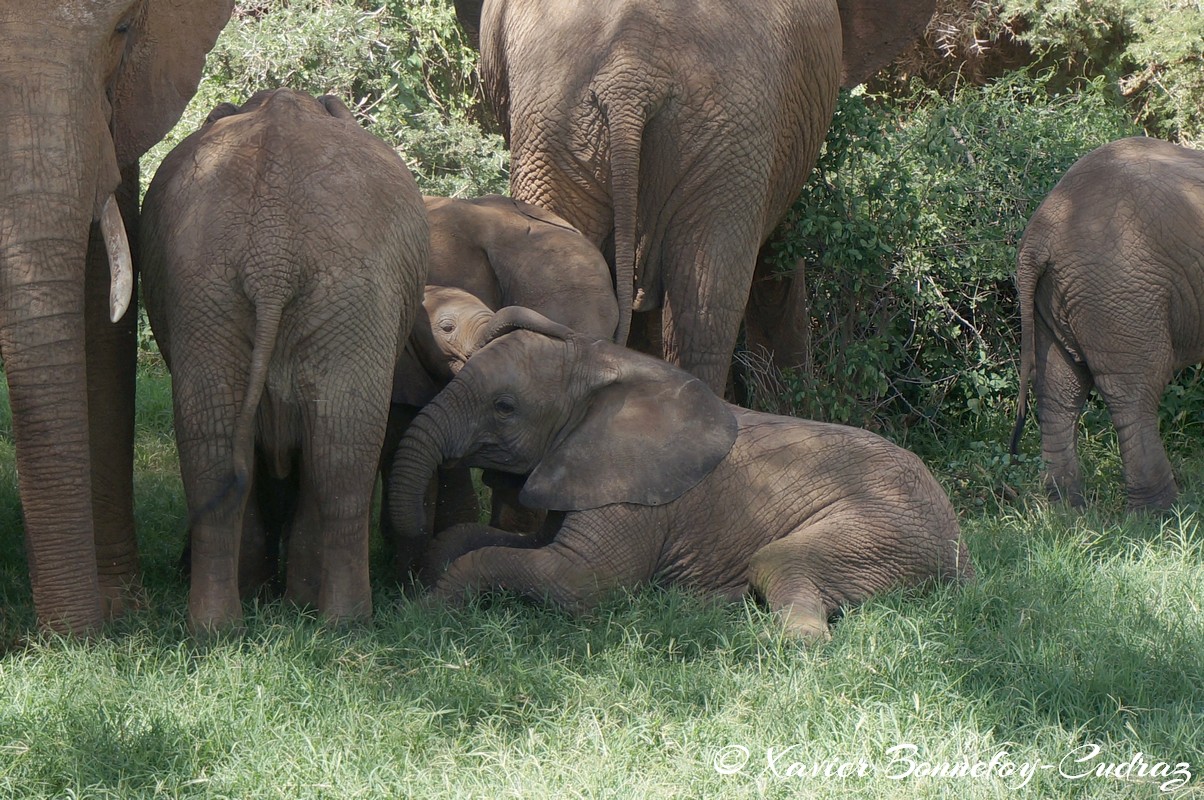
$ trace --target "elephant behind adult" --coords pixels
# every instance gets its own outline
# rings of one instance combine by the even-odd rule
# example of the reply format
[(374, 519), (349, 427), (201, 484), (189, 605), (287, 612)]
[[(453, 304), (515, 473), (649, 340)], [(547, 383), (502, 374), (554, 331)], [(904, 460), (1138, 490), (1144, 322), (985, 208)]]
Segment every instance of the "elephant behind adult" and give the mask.
[[(300, 494), (288, 541), (286, 595), (335, 619), (362, 617), (372, 612), (368, 573), (368, 528), (377, 459), (383, 442), (395, 364), (415, 316), (427, 270), (428, 233), (420, 193), (403, 160), (387, 145), (361, 128), (341, 100), (282, 89), (257, 93), (240, 108), (225, 103), (165, 159), (146, 195), (142, 235), (145, 297), (154, 332), (172, 374), (176, 438), (192, 527), (190, 621), (195, 630), (222, 629), (240, 621), (240, 545), (246, 530), (249, 542), (262, 539), (260, 509), (247, 509), (258, 466), (276, 480), (295, 475)], [(266, 463), (254, 464), (257, 447)]]
[[(140, 579), (132, 509), (133, 437), (136, 309), (126, 307), (134, 284), (127, 238), (136, 239), (139, 157), (173, 126), (196, 88), (206, 55), (232, 11), (232, 0), (5, 0), (0, 6), (0, 346), (10, 391), (17, 465), (34, 604), (39, 625), (59, 631), (88, 632), (138, 601)], [(108, 260), (121, 266), (111, 293)]]
[[(599, 250), (566, 221), (542, 208), (498, 194), (478, 198), (458, 199), (429, 196), (424, 198), (431, 235), (429, 284), (405, 357), (399, 362), (389, 430), (381, 460), (382, 484), (382, 534), (398, 544), (396, 570), (400, 576), (413, 570), (426, 542), (400, 544), (389, 521), (389, 476), (396, 446), (413, 416), (458, 372), (495, 310), (512, 304), (528, 307), (587, 336), (610, 340), (615, 336), (620, 314), (609, 266)], [(480, 514), (467, 467), (448, 467), (440, 470), (434, 530), (474, 519)], [(522, 507), (517, 496), (523, 478), (489, 470), (483, 479), (493, 492), (492, 523), (509, 530), (530, 530), (543, 515)]]
[(511, 195), (559, 213), (600, 248), (612, 247), (621, 318), (616, 341), (626, 342), (634, 311), (661, 310), (660, 346), (665, 358), (694, 372), (716, 391), (722, 391), (752, 283), (759, 249), (801, 189), (816, 158), (834, 109), (838, 87), (858, 84), (919, 34), (934, 8), (932, 0), (885, 3), (854, 0), (704, 0), (620, 0), (603, 4), (554, 0), (456, 0), (457, 16), (479, 45), (481, 80), (511, 149)]
[(525, 306), (588, 336), (613, 340), (619, 323), (619, 307), (609, 266), (601, 252), (583, 234), (563, 219), (544, 208), (500, 195), (488, 195), (470, 200), (424, 196), (431, 233), (431, 267), (428, 283), (465, 290), (494, 310), (511, 305)]
[(1162, 395), (1175, 372), (1204, 358), (1204, 153), (1154, 139), (1137, 137), (1118, 140), (1090, 152), (1074, 164), (1040, 205), (1027, 226), (1019, 248), (1017, 280), (1021, 315), (1022, 344), (1019, 398), (1011, 451), (1016, 452), (1024, 423), (1029, 382), (1034, 386), (1049, 493), (1080, 506), (1083, 502), (1083, 486), (1077, 454), (1077, 422), (1092, 386), (1104, 399), (1117, 430), (1129, 507), (1163, 509), (1173, 504), (1179, 492), (1158, 429), (1158, 409)]
[(753, 590), (784, 615), (788, 631), (807, 638), (826, 635), (828, 619), (840, 609), (892, 588), (973, 577), (973, 571), (951, 504), (939, 484), (916, 456), (864, 430), (751, 412), (725, 403), (692, 375), (652, 357), (577, 334), (525, 309), (500, 310), (482, 345), (443, 392), (422, 411), (398, 451), (396, 524), (402, 532), (422, 528), (422, 490), (435, 467), (447, 459), (529, 475), (522, 496), (532, 505), (551, 509), (544, 538), (532, 540), (478, 525), (458, 526), (436, 540), (433, 568), (447, 567), (435, 586), (436, 595), (454, 602), (466, 592), (505, 589), (551, 600), (570, 609), (588, 608), (605, 592), (653, 582), (681, 584), (729, 598)]

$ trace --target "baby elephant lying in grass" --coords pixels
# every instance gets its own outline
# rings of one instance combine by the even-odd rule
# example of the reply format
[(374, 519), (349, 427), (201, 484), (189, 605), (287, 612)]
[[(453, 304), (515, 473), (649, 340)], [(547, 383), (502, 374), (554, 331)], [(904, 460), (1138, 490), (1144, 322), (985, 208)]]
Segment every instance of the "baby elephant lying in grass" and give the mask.
[(829, 617), (880, 592), (935, 581), (965, 581), (974, 575), (948, 496), (916, 456), (864, 430), (754, 412), (727, 404), (689, 373), (649, 356), (577, 334), (524, 308), (504, 308), (458, 375), (419, 415), (400, 446), (394, 469), (394, 523), (404, 535), (424, 535), (423, 494), (433, 472), (447, 460), (528, 475), (522, 495), (523, 504), (551, 510), (541, 537), (520, 536), (473, 523), (450, 528), (432, 547), (428, 561), (435, 596), (456, 601), (471, 591), (503, 589), (548, 599), (572, 610), (588, 609), (607, 592), (651, 582), (672, 583), (735, 599), (751, 589), (782, 615), (789, 633), (808, 639), (827, 636)]

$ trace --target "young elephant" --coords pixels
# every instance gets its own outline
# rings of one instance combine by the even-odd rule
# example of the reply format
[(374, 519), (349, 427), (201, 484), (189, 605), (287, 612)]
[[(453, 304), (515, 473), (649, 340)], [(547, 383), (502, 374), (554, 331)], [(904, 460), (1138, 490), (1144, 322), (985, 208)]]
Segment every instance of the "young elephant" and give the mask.
[(165, 159), (146, 195), (142, 228), (143, 284), (155, 336), (172, 373), (175, 423), (183, 481), (192, 523), (190, 621), (196, 630), (226, 627), (242, 620), (239, 586), (241, 536), (252, 545), (263, 539), (263, 519), (273, 513), (254, 502), (256, 483), (289, 479), (299, 490), (287, 548), (287, 596), (334, 619), (366, 616), (372, 611), (368, 574), (368, 527), (376, 465), (384, 434), (394, 367), (416, 313), (427, 271), (428, 235), (420, 193), (404, 162), (391, 148), (361, 128), (341, 101), (283, 89), (255, 94), (241, 109), (225, 103)]
[[(620, 317), (611, 269), (600, 251), (565, 220), (537, 206), (496, 194), (473, 199), (425, 197), (431, 240), (429, 284), (407, 351), (399, 362), (386, 443), (381, 455), (383, 537), (394, 543), (395, 571), (403, 581), (415, 568), (427, 542), (403, 542), (392, 529), (387, 512), (390, 506), (389, 468), (400, 437), (419, 409), (443, 387), (464, 359), (480, 328), (496, 309), (514, 304), (528, 307), (589, 337), (613, 339)], [(433, 529), (439, 530), (462, 521), (477, 520), (479, 509), (467, 466), (440, 469)], [(522, 506), (516, 497), (523, 478), (487, 470), (483, 480), (493, 491), (492, 523), (512, 531), (530, 531), (539, 524), (542, 513)]]
[(1019, 400), (1011, 447), (1015, 454), (1024, 425), (1029, 381), (1034, 383), (1048, 490), (1075, 505), (1083, 504), (1083, 488), (1076, 448), (1076, 426), (1088, 393), (1094, 385), (1103, 399), (1117, 428), (1129, 508), (1165, 509), (1177, 499), (1177, 487), (1158, 430), (1158, 406), (1175, 371), (1204, 358), (1204, 153), (1140, 136), (1106, 144), (1077, 161), (1035, 211), (1020, 244), (1017, 275), (1022, 335)]
[(917, 457), (873, 434), (853, 428), (758, 413), (727, 404), (685, 370), (613, 344), (580, 336), (525, 309), (500, 310), (485, 342), (443, 392), (423, 410), (402, 442), (395, 471), (395, 523), (403, 533), (422, 529), (421, 494), (433, 470), (448, 460), (530, 475), (523, 490), (524, 503), (553, 510), (540, 543), (479, 525), (458, 525), (437, 540), (432, 569), (447, 567), (433, 588), (438, 597), (455, 600), (466, 592), (502, 588), (549, 599), (572, 610), (590, 607), (604, 592), (654, 581), (682, 584), (730, 598), (752, 590), (783, 615), (791, 634), (822, 637), (834, 612), (894, 587), (972, 578), (973, 570), (947, 495)]
[(580, 333), (598, 338), (613, 339), (620, 317), (611, 270), (602, 253), (574, 227), (556, 215), (537, 206), (500, 195), (489, 195), (471, 200), (424, 196), (430, 229), (431, 247), (429, 284), (459, 288), (475, 296), (493, 310), (512, 305), (528, 307)]

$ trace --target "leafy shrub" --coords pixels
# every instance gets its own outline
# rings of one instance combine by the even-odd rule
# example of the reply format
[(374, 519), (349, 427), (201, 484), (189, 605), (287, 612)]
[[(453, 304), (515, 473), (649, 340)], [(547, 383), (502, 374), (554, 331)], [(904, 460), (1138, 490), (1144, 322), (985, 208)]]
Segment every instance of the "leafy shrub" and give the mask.
[(1135, 120), (1154, 136), (1204, 147), (1204, 18), (1197, 0), (939, 0), (924, 43), (914, 47), (893, 67), (891, 80), (918, 79), (929, 86), (946, 88), (964, 81), (980, 83), (1025, 66), (1053, 70), (1057, 87), (1084, 78), (1104, 77), (1124, 94)]
[(475, 195), (506, 190), (508, 160), (500, 136), (481, 129), (481, 94), (474, 74), (475, 54), (463, 40), (449, 0), (391, 0), (381, 6), (374, 0), (242, 0), (207, 60), (203, 81), (178, 126), (147, 158), (147, 175), (171, 148), (199, 126), (213, 106), (224, 101), (240, 103), (258, 90), (287, 86), (317, 95), (328, 93), (341, 97), (370, 131), (401, 150), (424, 193), (447, 195)]
[(1017, 244), (1034, 208), (1073, 162), (1100, 144), (1135, 132), (1113, 91), (1103, 79), (1084, 83), (1073, 91), (1049, 96), (1047, 79), (1016, 74), (984, 87), (963, 87), (948, 100), (927, 89), (901, 102), (862, 93), (844, 94), (812, 180), (771, 242), (780, 269), (802, 263), (808, 287), (812, 362), (783, 376), (784, 398), (756, 397), (763, 406), (784, 399), (785, 410), (806, 416), (901, 432), (916, 424), (934, 432), (956, 428), (964, 432), (1000, 430), (1013, 406), (1017, 384), (1018, 318), (1013, 276)]

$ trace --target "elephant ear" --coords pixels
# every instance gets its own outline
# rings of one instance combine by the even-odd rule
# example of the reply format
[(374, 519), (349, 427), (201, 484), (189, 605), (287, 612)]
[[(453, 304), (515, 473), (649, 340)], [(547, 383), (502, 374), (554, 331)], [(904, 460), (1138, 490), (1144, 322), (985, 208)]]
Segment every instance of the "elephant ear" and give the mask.
[(655, 506), (675, 500), (706, 477), (725, 458), (736, 440), (737, 421), (727, 404), (698, 379), (677, 367), (604, 341), (581, 345), (596, 354), (594, 373), (606, 376), (581, 403), (577, 422), (561, 433), (530, 475), (519, 498), (525, 506), (560, 511), (581, 510), (619, 503)]
[(172, 128), (195, 92), (208, 53), (231, 14), (235, 0), (148, 0), (131, 27), (126, 52), (112, 90), (114, 140), (119, 164), (132, 164)]
[(908, 45), (922, 34), (935, 11), (935, 0), (893, 0), (889, 2), (874, 0), (837, 0), (842, 26), (842, 86), (848, 88), (858, 85), (885, 66)]

